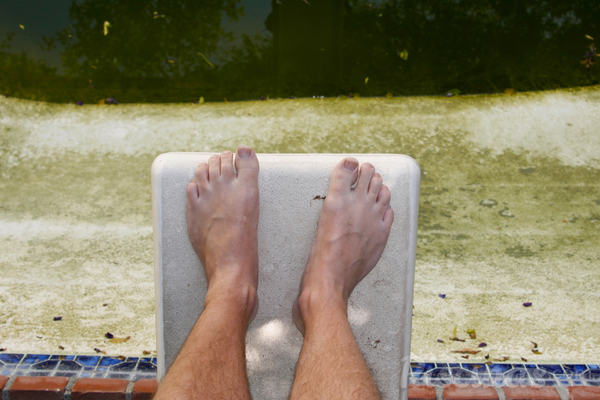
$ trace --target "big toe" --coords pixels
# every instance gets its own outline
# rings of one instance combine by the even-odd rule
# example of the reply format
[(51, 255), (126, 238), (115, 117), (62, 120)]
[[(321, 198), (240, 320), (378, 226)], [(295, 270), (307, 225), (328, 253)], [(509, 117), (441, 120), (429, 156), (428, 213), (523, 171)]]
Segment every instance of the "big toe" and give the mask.
[(352, 186), (356, 181), (358, 177), (358, 169), (359, 163), (354, 157), (346, 157), (335, 167), (331, 175), (330, 186), (330, 192), (350, 192)]
[(238, 177), (244, 179), (257, 178), (259, 169), (259, 165), (257, 157), (253, 149), (249, 146), (240, 145), (237, 149), (235, 163), (236, 168)]

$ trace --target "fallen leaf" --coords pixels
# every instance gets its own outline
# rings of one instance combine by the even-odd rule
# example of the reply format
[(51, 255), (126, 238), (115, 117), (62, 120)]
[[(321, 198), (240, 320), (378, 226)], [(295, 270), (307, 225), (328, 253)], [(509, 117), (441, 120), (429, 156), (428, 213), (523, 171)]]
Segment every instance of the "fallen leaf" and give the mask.
[(127, 342), (131, 337), (129, 336), (125, 338), (114, 338), (114, 337), (109, 340), (110, 343), (120, 343)]
[(61, 316), (55, 316), (53, 319), (53, 321), (61, 321), (63, 317)]
[(525, 362), (529, 362), (528, 361), (526, 358), (522, 357), (521, 356), (521, 360)]
[(532, 349), (532, 351), (533, 353), (539, 355), (544, 353), (542, 352), (540, 352), (540, 351), (536, 349)]
[(115, 337), (114, 336), (112, 333), (108, 332), (104, 335), (107, 339), (111, 339)]
[(20, 24), (19, 23), (19, 27), (24, 30), (25, 29), (24, 25)]
[(451, 337), (450, 340), (455, 341), (465, 342), (465, 339), (461, 339), (456, 337)]
[(365, 80), (365, 86), (368, 82), (369, 78), (367, 76)]
[(585, 35), (585, 37), (591, 40), (594, 40), (594, 38), (589, 35)]
[(7, 350), (7, 348), (0, 348), (0, 352), (3, 352)]
[(439, 297), (443, 299), (445, 299), (446, 298), (446, 294), (438, 294)]
[(124, 360), (127, 358), (124, 356), (120, 355), (116, 357), (116, 358), (120, 360)]
[(64, 346), (60, 345), (57, 347), (62, 350), (65, 350)]
[(463, 357), (461, 358), (469, 359), (469, 355), (464, 355), (460, 357)]
[(469, 329), (465, 332), (468, 333), (471, 339), (476, 339), (476, 333), (475, 329)]
[(529, 307), (532, 306), (532, 303), (530, 302), (527, 302), (523, 303), (524, 308), (525, 307)]
[(98, 353), (107, 354), (106, 351), (104, 351), (98, 348), (94, 348), (94, 352), (95, 351)]
[(538, 346), (539, 345), (535, 342), (531, 341), (531, 342), (534, 346), (534, 348), (537, 348)]
[(484, 342), (483, 342), (479, 344), (478, 347), (485, 347), (488, 345)]
[(463, 349), (454, 351), (451, 352), (453, 353), (470, 354), (477, 354), (481, 352), (480, 350), (477, 350), (466, 348)]
[(143, 355), (149, 355), (152, 353), (149, 351), (143, 350)]
[(498, 361), (503, 362), (509, 360), (509, 357), (507, 356), (505, 356), (501, 358), (494, 359), (494, 361)]
[(103, 306), (107, 306), (108, 304), (109, 303), (104, 303)]
[(104, 34), (105, 36), (108, 35), (108, 28), (112, 27), (111, 26), (110, 22), (106, 21), (104, 23)]
[(444, 340), (440, 339), (437, 339), (437, 342), (441, 343), (445, 343)]

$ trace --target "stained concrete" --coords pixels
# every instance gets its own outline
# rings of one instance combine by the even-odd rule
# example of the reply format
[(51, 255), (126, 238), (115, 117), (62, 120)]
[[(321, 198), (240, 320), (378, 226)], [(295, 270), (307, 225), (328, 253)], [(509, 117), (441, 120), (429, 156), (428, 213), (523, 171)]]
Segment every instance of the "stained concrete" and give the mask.
[[(488, 343), (483, 352), (469, 357), (473, 361), (509, 356), (513, 362), (525, 358), (532, 362), (597, 362), (600, 285), (600, 139), (599, 88), (534, 93), (448, 98), (343, 99), (309, 99), (194, 105), (151, 105), (85, 106), (45, 104), (0, 97), (0, 347), (16, 352), (93, 353), (96, 346), (111, 354), (140, 355), (143, 350), (155, 350), (151, 226), (150, 165), (158, 154), (170, 151), (219, 151), (246, 142), (262, 153), (405, 153), (420, 162), (422, 174), (411, 355), (414, 360), (463, 360), (454, 350)], [(475, 328), (478, 339), (463, 342), (448, 341), (456, 325), (459, 338), (467, 338), (466, 329)], [(105, 343), (105, 331), (132, 339), (122, 344)], [(533, 354), (531, 341), (537, 342), (542, 354)], [(59, 323), (52, 320), (58, 314), (64, 317)]]

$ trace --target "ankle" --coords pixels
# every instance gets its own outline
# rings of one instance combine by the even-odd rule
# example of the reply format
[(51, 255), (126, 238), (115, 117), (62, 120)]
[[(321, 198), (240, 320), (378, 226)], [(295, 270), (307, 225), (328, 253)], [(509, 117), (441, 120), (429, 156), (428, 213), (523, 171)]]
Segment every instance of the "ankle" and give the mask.
[(329, 287), (323, 285), (318, 287), (314, 287), (309, 289), (304, 288), (298, 299), (298, 310), (301, 318), (304, 324), (305, 329), (309, 329), (314, 325), (319, 325), (325, 320), (329, 320), (335, 316), (347, 319), (347, 302), (342, 293), (333, 287)]
[(248, 325), (253, 318), (258, 304), (258, 297), (256, 287), (252, 285), (232, 284), (227, 285), (222, 283), (220, 284), (211, 284), (207, 292), (204, 305), (205, 309), (217, 309), (232, 316), (237, 316)]

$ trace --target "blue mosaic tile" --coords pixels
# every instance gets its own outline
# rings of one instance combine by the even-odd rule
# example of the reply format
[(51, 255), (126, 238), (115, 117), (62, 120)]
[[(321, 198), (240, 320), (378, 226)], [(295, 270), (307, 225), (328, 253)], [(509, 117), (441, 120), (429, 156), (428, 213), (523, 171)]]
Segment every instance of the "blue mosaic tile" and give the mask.
[(43, 361), (50, 359), (50, 355), (29, 354), (22, 359), (21, 364), (28, 364), (28, 365), (37, 363)]
[(1, 361), (6, 364), (16, 364), (20, 362), (23, 357), (23, 354), (22, 354), (21, 354), (2, 353), (1, 355), (0, 353), (0, 361)]
[(54, 370), (60, 361), (56, 360), (47, 360), (49, 361), (44, 361), (33, 365), (30, 369), (39, 370)]
[(146, 362), (140, 362), (136, 368), (136, 370), (144, 372), (152, 372), (156, 373), (157, 369), (157, 367), (155, 364)]
[(563, 367), (568, 377), (579, 377), (580, 373), (581, 373), (587, 370), (589, 368), (585, 365), (579, 364), (564, 364)]
[[(499, 363), (495, 364), (469, 363), (430, 363), (412, 362), (408, 383), (415, 384), (438, 385), (452, 384), (482, 384), (500, 386), (508, 385), (581, 386), (600, 386), (600, 366), (596, 364), (587, 365), (581, 364), (533, 364), (529, 363), (519, 364)], [(156, 357), (132, 357), (57, 355), (0, 353), (0, 375), (9, 376), (51, 376), (105, 378), (116, 378), (134, 381), (141, 379), (156, 379), (157, 363)]]
[(76, 359), (77, 362), (85, 367), (94, 367), (97, 365), (101, 358), (100, 356), (77, 356)]
[(109, 371), (112, 373), (112, 372), (121, 371), (129, 371), (134, 370), (137, 364), (137, 361), (135, 362), (123, 362), (114, 366), (110, 367)]
[(74, 361), (68, 361), (64, 360), (66, 361), (61, 361), (59, 365), (58, 366), (58, 370), (65, 371), (78, 371), (82, 369), (81, 365)]

